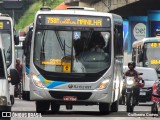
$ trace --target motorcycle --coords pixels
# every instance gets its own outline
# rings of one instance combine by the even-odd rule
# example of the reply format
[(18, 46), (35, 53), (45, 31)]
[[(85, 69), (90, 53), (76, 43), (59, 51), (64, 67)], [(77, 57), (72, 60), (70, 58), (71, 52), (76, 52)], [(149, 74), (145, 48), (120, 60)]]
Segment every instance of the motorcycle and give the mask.
[[(136, 94), (133, 92), (138, 92), (134, 90), (139, 89), (142, 87), (144, 87), (144, 81), (143, 79), (141, 83), (140, 80), (137, 79), (136, 81), (134, 77), (132, 77), (126, 76), (125, 79), (125, 86), (126, 84), (125, 88), (126, 86), (125, 90), (126, 88), (125, 100), (126, 104), (126, 108), (127, 112), (133, 112), (134, 108), (138, 103), (138, 99), (137, 98), (134, 94)], [(144, 74), (142, 73), (138, 74), (140, 75)]]
[(152, 89), (152, 99), (153, 103), (151, 107), (151, 113), (156, 114), (158, 114), (158, 110), (160, 107), (160, 80), (158, 81), (157, 81), (153, 84)]

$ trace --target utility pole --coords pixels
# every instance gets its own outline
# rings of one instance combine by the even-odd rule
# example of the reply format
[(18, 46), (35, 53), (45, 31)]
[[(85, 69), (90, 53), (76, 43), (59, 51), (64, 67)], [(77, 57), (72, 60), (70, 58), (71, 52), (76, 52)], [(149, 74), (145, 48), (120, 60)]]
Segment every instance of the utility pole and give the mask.
[(42, 6), (44, 6), (44, 0), (42, 0)]

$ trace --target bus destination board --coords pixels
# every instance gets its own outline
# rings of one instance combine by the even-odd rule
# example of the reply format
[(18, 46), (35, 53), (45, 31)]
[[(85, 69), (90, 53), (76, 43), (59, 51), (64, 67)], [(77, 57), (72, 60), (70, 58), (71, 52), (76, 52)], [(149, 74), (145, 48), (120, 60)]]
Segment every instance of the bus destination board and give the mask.
[(111, 22), (109, 18), (102, 17), (84, 16), (64, 16), (60, 15), (62, 16), (54, 15), (55, 16), (51, 15), (40, 15), (42, 16), (38, 16), (38, 19), (40, 20), (37, 20), (42, 22), (40, 23), (39, 21), (39, 24), (44, 25), (48, 25), (63, 26), (84, 27), (110, 27)]

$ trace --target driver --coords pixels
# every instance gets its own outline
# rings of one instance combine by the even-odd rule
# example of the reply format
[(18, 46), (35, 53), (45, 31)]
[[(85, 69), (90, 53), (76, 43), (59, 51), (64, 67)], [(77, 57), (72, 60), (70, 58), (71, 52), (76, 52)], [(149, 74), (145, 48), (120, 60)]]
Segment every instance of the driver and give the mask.
[[(134, 77), (135, 78), (135, 82), (136, 84), (133, 88), (133, 97), (134, 95), (136, 99), (135, 104), (138, 104), (139, 95), (140, 91), (139, 82), (142, 78), (139, 76), (139, 72), (134, 69), (136, 65), (135, 62), (132, 61), (128, 63), (128, 67), (129, 69), (130, 70), (126, 71), (125, 76)], [(142, 82), (144, 82), (143, 80)]]

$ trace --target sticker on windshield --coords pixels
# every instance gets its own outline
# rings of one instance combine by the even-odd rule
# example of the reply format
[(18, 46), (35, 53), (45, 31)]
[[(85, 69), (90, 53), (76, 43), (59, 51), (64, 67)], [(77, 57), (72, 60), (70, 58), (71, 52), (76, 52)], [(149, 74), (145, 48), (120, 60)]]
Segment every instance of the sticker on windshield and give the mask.
[(63, 62), (63, 72), (68, 72), (66, 73), (71, 72), (71, 63), (67, 62)]
[(74, 33), (74, 39), (76, 40), (80, 39), (81, 33), (77, 31), (75, 32)]

